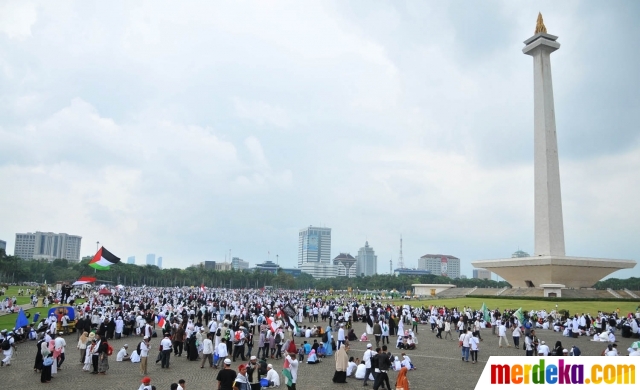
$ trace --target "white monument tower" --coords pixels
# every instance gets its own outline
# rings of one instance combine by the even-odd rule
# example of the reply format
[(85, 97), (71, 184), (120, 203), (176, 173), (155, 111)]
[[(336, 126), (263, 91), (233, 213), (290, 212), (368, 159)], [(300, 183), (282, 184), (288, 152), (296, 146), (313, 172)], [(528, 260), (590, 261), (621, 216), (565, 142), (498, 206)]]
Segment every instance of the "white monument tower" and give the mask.
[(543, 256), (548, 255), (565, 256), (565, 249), (558, 152), (550, 57), (551, 53), (559, 49), (560, 44), (556, 42), (557, 37), (546, 33), (541, 14), (539, 14), (534, 36), (523, 42), (527, 45), (522, 52), (533, 57), (534, 67), (534, 151), (535, 203), (535, 256)]
[(637, 262), (629, 260), (612, 260), (565, 256), (565, 248), (558, 152), (550, 57), (550, 54), (560, 48), (560, 44), (556, 42), (558, 37), (548, 34), (541, 15), (539, 13), (534, 35), (525, 41), (523, 53), (533, 57), (534, 69), (534, 135), (535, 251), (534, 256), (515, 259), (489, 260), (478, 261), (471, 263), (477, 268), (484, 268), (497, 274), (506, 280), (514, 287), (542, 287), (558, 295), (562, 287), (590, 287), (603, 277), (620, 269), (633, 268)]

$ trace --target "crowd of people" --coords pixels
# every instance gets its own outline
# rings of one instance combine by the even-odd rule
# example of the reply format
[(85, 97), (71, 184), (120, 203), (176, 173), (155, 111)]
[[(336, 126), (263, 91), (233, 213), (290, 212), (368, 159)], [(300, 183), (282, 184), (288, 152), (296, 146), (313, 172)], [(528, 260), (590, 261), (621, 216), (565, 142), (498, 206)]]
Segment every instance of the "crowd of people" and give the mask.
[[(105, 295), (99, 294), (97, 288), (51, 291), (48, 300), (74, 304), (74, 319), (65, 311), (56, 311), (23, 328), (0, 332), (5, 358), (1, 365), (10, 365), (12, 354), (21, 340), (34, 339), (37, 345), (33, 369), (40, 372), (40, 382), (50, 383), (67, 358), (65, 337), (75, 337), (77, 341), (78, 359), (83, 371), (96, 375), (107, 375), (112, 354), (117, 362), (131, 361), (139, 364), (140, 375), (149, 380), (140, 384), (142, 390), (151, 389), (148, 364), (158, 364), (161, 370), (170, 369), (173, 359), (184, 357), (205, 369), (217, 370), (215, 377), (219, 389), (259, 390), (283, 385), (296, 390), (300, 366), (322, 364), (331, 356), (335, 364), (334, 383), (346, 383), (348, 378), (362, 380), (365, 387), (372, 381), (374, 390), (382, 388), (391, 390), (389, 372), (396, 372), (395, 389), (409, 390), (409, 372), (416, 369), (408, 354), (418, 346), (418, 324), (429, 325), (436, 338), (454, 341), (454, 332), (459, 342), (462, 362), (477, 363), (482, 335), (490, 331), (498, 340), (499, 347), (510, 348), (509, 331), (515, 348), (520, 349), (520, 338), (526, 355), (580, 355), (580, 351), (575, 345), (565, 349), (559, 340), (553, 349), (537, 338), (536, 329), (553, 329), (568, 337), (592, 336), (608, 343), (602, 355), (617, 355), (615, 332), (626, 325), (636, 334), (639, 315), (622, 317), (615, 313), (605, 314), (564, 316), (557, 312), (531, 311), (525, 316), (513, 310), (486, 310), (463, 308), (397, 306), (387, 301), (365, 300), (348, 296), (328, 297), (305, 291), (283, 290), (236, 290), (224, 289), (127, 287), (113, 288)], [(135, 340), (114, 352), (110, 341), (126, 337)], [(361, 357), (350, 352), (353, 342), (366, 342), (366, 349)], [(365, 332), (358, 337), (353, 326), (355, 321), (365, 324)], [(633, 356), (640, 354), (635, 347), (628, 352)], [(185, 387), (177, 382), (170, 386), (177, 389)], [(71, 328), (78, 332), (69, 336)]]

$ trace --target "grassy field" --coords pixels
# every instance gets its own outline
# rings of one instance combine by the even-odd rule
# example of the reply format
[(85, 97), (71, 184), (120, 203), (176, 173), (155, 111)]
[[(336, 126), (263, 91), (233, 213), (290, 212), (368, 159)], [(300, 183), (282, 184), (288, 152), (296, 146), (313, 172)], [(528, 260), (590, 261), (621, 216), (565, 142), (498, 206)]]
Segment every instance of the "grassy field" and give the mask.
[[(26, 289), (30, 288), (32, 292), (35, 291), (35, 287), (25, 286), (10, 286), (5, 294), (5, 296), (2, 296), (2, 300), (3, 299), (7, 297), (11, 297), (15, 296), (17, 300), (18, 305), (23, 305), (29, 303), (30, 303), (30, 295), (26, 295)], [(25, 291), (25, 295), (23, 296), (18, 296), (18, 291), (21, 287)]]
[(489, 309), (499, 308), (500, 309), (517, 309), (521, 307), (523, 311), (538, 310), (544, 309), (548, 312), (555, 309), (557, 304), (558, 310), (568, 310), (571, 314), (578, 313), (589, 313), (593, 315), (599, 311), (608, 312), (612, 312), (619, 309), (621, 314), (626, 314), (630, 312), (635, 312), (640, 302), (636, 302), (622, 301), (618, 302), (612, 301), (601, 302), (597, 301), (556, 301), (534, 300), (505, 299), (477, 298), (465, 297), (460, 298), (429, 300), (420, 301), (416, 300), (406, 301), (400, 299), (393, 302), (398, 305), (409, 304), (414, 306), (421, 305), (429, 306), (432, 305), (452, 307), (457, 307), (461, 308), (465, 306), (478, 310), (484, 302)]
[[(0, 329), (7, 329), (12, 330), (15, 326), (17, 317), (17, 313), (15, 314), (4, 315), (0, 316)], [(31, 313), (29, 320), (31, 322), (34, 317), (35, 313), (40, 313), (40, 318), (47, 315), (49, 308), (40, 307), (36, 308), (25, 310), (25, 313)]]

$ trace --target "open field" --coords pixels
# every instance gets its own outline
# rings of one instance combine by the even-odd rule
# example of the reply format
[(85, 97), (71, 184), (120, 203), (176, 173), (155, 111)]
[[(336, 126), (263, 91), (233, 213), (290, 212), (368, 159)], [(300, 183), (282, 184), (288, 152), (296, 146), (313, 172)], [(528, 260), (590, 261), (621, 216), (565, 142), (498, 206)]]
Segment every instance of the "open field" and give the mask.
[[(15, 296), (17, 300), (18, 305), (23, 305), (29, 303), (30, 303), (30, 295), (26, 294), (26, 288), (30, 288), (32, 292), (35, 290), (35, 287), (27, 286), (10, 286), (7, 290), (6, 295), (1, 297), (3, 299), (7, 297), (11, 297)], [(18, 291), (21, 287), (25, 291), (25, 295), (23, 296), (18, 296)]]
[(517, 309), (522, 307), (523, 311), (538, 310), (544, 309), (548, 312), (555, 309), (557, 304), (558, 310), (568, 310), (571, 314), (576, 313), (589, 313), (593, 315), (599, 311), (608, 312), (612, 312), (619, 309), (621, 314), (626, 314), (630, 312), (635, 312), (640, 302), (626, 301), (555, 301), (537, 300), (509, 299), (476, 298), (468, 297), (462, 297), (462, 298), (422, 300), (397, 300), (393, 301), (396, 305), (409, 304), (414, 306), (423, 305), (428, 306), (432, 305), (452, 307), (457, 307), (461, 308), (465, 306), (474, 309), (479, 309), (484, 302), (489, 309)]

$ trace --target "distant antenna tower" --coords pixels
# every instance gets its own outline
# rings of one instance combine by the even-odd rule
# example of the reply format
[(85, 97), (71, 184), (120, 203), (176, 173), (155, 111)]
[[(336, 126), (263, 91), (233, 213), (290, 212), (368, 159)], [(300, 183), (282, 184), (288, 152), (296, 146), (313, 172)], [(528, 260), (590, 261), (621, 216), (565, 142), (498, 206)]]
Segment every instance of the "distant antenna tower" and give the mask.
[(393, 268), (392, 263), (393, 265), (392, 260), (391, 258), (389, 262), (390, 264), (390, 275), (393, 274)]
[(402, 239), (402, 235), (400, 238), (400, 252), (398, 262), (398, 268), (403, 269), (404, 267), (403, 259), (402, 244), (403, 240)]

